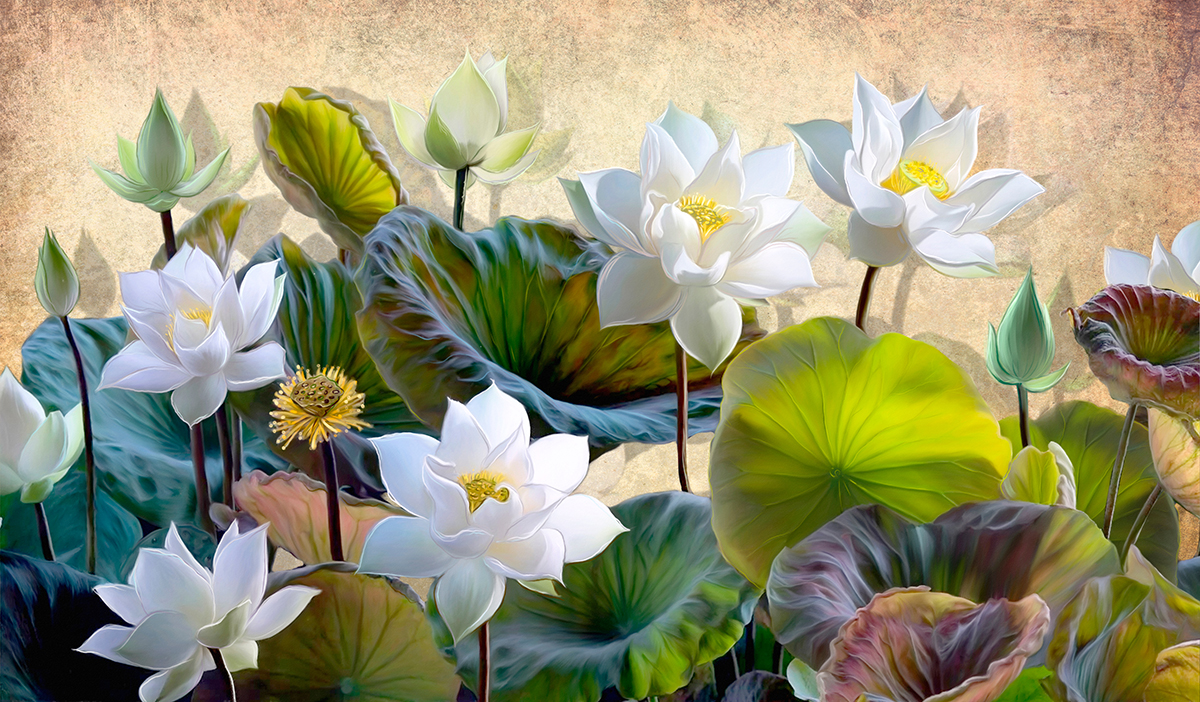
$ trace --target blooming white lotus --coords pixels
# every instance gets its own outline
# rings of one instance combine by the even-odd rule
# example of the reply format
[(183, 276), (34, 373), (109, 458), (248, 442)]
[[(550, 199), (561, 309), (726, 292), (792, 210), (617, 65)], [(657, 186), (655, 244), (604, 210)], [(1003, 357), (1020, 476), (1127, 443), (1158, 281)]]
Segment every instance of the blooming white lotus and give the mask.
[(138, 338), (105, 364), (99, 389), (114, 388), (155, 393), (173, 391), (171, 401), (177, 415), (191, 426), (213, 414), (225, 399), (227, 392), (257, 389), (285, 375), (283, 347), (273, 341), (249, 348), (263, 337), (274, 320), (282, 299), (284, 275), (275, 276), (276, 261), (254, 265), (244, 276), (240, 289), (235, 278), (224, 279), (214, 260), (202, 251), (185, 244), (161, 271), (145, 271), (120, 275), (124, 316)]
[(440, 173), (444, 181), (453, 187), (455, 171), (468, 168), (467, 188), (477, 179), (490, 184), (509, 182), (531, 167), (539, 152), (527, 153), (538, 130), (537, 126), (507, 133), (508, 99), (506, 80), (506, 58), (497, 62), (489, 51), (476, 63), (468, 53), (459, 67), (439, 88), (432, 99), (428, 121), (417, 112), (389, 99), (397, 136), (404, 149), (417, 160)]
[(1183, 227), (1176, 236), (1169, 251), (1163, 246), (1159, 237), (1155, 237), (1151, 256), (1147, 257), (1132, 251), (1105, 246), (1105, 277), (1108, 285), (1125, 284), (1151, 285), (1200, 299), (1200, 220)]
[(856, 73), (851, 132), (832, 120), (816, 120), (789, 126), (801, 146), (815, 183), (834, 200), (853, 209), (849, 222), (850, 256), (876, 268), (900, 263), (911, 250), (937, 271), (951, 277), (971, 278), (998, 274), (993, 244), (983, 233), (1045, 190), (1018, 170), (990, 169), (968, 177), (977, 155), (977, 132), (980, 108), (965, 109), (949, 120), (943, 120), (923, 88), (917, 96), (893, 105), (882, 93)]
[(670, 319), (675, 336), (686, 352), (713, 370), (730, 355), (742, 331), (740, 300), (765, 298), (799, 286), (816, 286), (810, 263), (829, 228), (798, 202), (785, 198), (794, 174), (794, 144), (756, 150), (742, 157), (736, 131), (721, 149), (710, 126), (670, 104), (662, 116), (648, 126), (641, 150), (641, 176), (624, 169), (614, 168), (579, 174), (579, 181), (561, 180), (577, 219), (590, 234), (619, 251), (602, 269), (597, 286), (601, 326), (650, 323)]
[(94, 589), (107, 606), (133, 626), (107, 625), (94, 632), (78, 650), (121, 663), (161, 671), (145, 679), (139, 690), (140, 702), (170, 702), (186, 695), (199, 681), (203, 673), (216, 667), (210, 649), (218, 649), (229, 672), (257, 667), (257, 641), (274, 636), (292, 623), (320, 590), (304, 586), (286, 586), (264, 599), (268, 570), (266, 524), (241, 534), (235, 520), (218, 543), (211, 572), (199, 563), (182, 542), (172, 523), (163, 549), (141, 548), (127, 584), (103, 584)]
[(0, 496), (20, 491), (22, 503), (39, 503), (48, 496), (54, 484), (63, 478), (82, 452), (83, 446), (82, 405), (77, 405), (65, 415), (56, 410), (47, 415), (35, 396), (19, 383), (7, 366), (0, 377)]
[(421, 434), (398, 433), (371, 440), (380, 456), (380, 469), (389, 496), (414, 517), (390, 517), (376, 524), (364, 542), (359, 572), (410, 577), (438, 577), (433, 590), (439, 612), (457, 642), (492, 617), (502, 600), (507, 577), (527, 582), (551, 579), (561, 582), (563, 565), (596, 557), (624, 528), (604, 504), (589, 496), (571, 495), (586, 475), (589, 457), (587, 437), (558, 434), (544, 437), (530, 444), (530, 428), (525, 407), (494, 385), (465, 404), (450, 400), (439, 441)]

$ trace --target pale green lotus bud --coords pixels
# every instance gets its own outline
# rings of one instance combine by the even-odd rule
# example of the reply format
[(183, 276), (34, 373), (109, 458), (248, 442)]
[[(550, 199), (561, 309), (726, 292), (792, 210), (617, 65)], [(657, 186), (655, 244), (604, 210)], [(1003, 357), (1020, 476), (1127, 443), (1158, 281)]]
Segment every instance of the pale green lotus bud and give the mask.
[(46, 228), (43, 242), (40, 249), (34, 284), (37, 296), (44, 309), (51, 315), (58, 317), (65, 317), (72, 311), (78, 302), (80, 290), (79, 281), (75, 268), (51, 231)]
[(1022, 385), (1030, 392), (1042, 392), (1050, 389), (1062, 379), (1069, 365), (1050, 373), (1055, 351), (1055, 342), (1048, 310), (1038, 299), (1030, 269), (996, 329), (989, 324), (989, 340), (987, 364), (990, 373), (997, 382), (1008, 385)]
[(145, 205), (154, 211), (163, 212), (171, 209), (180, 198), (197, 196), (212, 183), (222, 166), (229, 150), (223, 150), (210, 164), (195, 173), (195, 153), (190, 136), (185, 137), (174, 114), (159, 89), (156, 94), (149, 114), (143, 124), (136, 143), (118, 136), (118, 153), (125, 176), (91, 163), (93, 170), (109, 188), (126, 200)]
[(1052, 441), (1045, 452), (1033, 446), (1027, 446), (1014, 456), (1001, 487), (1001, 493), (1005, 499), (1076, 508), (1077, 492), (1073, 464), (1060, 445)]

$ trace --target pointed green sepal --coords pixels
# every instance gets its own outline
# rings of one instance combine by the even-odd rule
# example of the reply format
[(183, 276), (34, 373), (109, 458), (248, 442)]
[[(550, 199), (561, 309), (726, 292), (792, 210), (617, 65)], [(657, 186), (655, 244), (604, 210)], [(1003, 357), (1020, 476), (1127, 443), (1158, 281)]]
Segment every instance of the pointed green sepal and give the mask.
[(144, 184), (144, 180), (141, 175), (137, 164), (136, 143), (118, 135), (118, 152), (121, 165), (128, 179), (136, 183)]
[(211, 184), (218, 174), (229, 152), (227, 147), (215, 159), (189, 179), (171, 190), (171, 194), (181, 198), (194, 197), (202, 192)]
[(89, 161), (92, 169), (101, 180), (115, 193), (124, 199), (139, 204), (147, 204), (159, 196), (160, 191), (143, 183), (135, 182), (124, 176), (109, 170)]
[(1048, 374), (1040, 378), (1023, 383), (1027, 391), (1033, 393), (1039, 393), (1047, 391), (1051, 389), (1061, 381), (1065, 376), (1066, 372), (1069, 368), (1070, 364), (1068, 363), (1058, 370)]

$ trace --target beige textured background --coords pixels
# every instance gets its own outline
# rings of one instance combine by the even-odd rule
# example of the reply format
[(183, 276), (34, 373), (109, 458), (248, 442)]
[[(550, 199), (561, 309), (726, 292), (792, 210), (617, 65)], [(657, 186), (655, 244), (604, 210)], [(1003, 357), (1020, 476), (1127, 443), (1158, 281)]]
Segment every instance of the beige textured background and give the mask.
[[(928, 85), (933, 102), (947, 117), (966, 106), (983, 105), (977, 168), (1022, 168), (1045, 186), (1047, 192), (990, 232), (1004, 276), (975, 282), (944, 278), (912, 258), (880, 275), (868, 330), (898, 331), (932, 343), (969, 371), (998, 417), (1016, 412), (1015, 393), (992, 382), (982, 362), (988, 321), (998, 321), (1026, 266), (1033, 265), (1039, 291), (1055, 313), (1085, 300), (1103, 285), (1103, 245), (1148, 252), (1155, 234), (1169, 244), (1177, 230), (1200, 216), (1200, 0), (866, 0), (682, 2), (537, 2), (260, 1), (114, 2), (0, 0), (0, 363), (18, 368), (20, 343), (43, 317), (31, 285), (43, 225), (56, 231), (82, 273), (84, 294), (76, 314), (104, 317), (118, 313), (115, 273), (143, 268), (161, 241), (155, 214), (112, 195), (88, 169), (88, 158), (115, 169), (117, 134), (134, 139), (158, 85), (195, 140), (201, 164), (226, 145), (233, 147), (225, 175), (201, 197), (182, 201), (174, 213), (178, 224), (214, 197), (236, 188), (254, 203), (239, 251), (245, 256), (279, 230), (321, 255), (334, 251), (315, 223), (291, 211), (257, 165), (250, 116), (255, 101), (277, 101), (289, 85), (309, 86), (358, 104), (394, 158), (414, 203), (447, 217), (450, 192), (400, 150), (386, 113), (387, 96), (419, 109), (469, 50), (509, 56), (514, 127), (540, 122), (559, 151), (520, 181), (495, 191), (479, 185), (468, 193), (468, 228), (483, 226), (497, 213), (571, 220), (570, 208), (552, 176), (613, 166), (635, 169), (644, 123), (657, 117), (671, 98), (684, 110), (705, 114), (723, 139), (735, 127), (746, 149), (792, 141), (782, 123), (825, 118), (849, 122), (855, 70), (897, 101)], [(769, 330), (820, 314), (851, 315), (864, 266), (844, 258), (846, 210), (820, 193), (800, 161), (792, 192), (836, 230), (813, 265), (822, 288), (784, 295), (759, 317)], [(675, 485), (670, 447), (625, 446), (596, 462), (586, 488), (607, 501)], [(1078, 398), (1113, 405), (1092, 377), (1063, 317), (1057, 317), (1059, 361), (1073, 364), (1060, 387), (1031, 401), (1034, 416), (1055, 402)], [(693, 484), (707, 490), (707, 435), (691, 441)]]

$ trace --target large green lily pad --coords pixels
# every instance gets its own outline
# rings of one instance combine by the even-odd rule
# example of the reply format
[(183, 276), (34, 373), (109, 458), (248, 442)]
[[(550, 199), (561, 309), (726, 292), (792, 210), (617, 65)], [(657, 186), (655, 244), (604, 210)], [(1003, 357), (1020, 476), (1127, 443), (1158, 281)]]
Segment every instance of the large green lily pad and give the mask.
[(725, 395), (710, 462), (714, 528), (726, 559), (754, 583), (765, 583), (774, 556), (854, 505), (880, 504), (916, 521), (929, 521), (961, 503), (996, 498), (1012, 452), (968, 375), (932, 346), (895, 333), (871, 338), (842, 319), (816, 318), (776, 333), (750, 347), (731, 363), (723, 381)]
[[(596, 294), (597, 275), (613, 252), (553, 222), (500, 218), (493, 228), (469, 234), (458, 231), (422, 209), (405, 206), (386, 215), (367, 238), (364, 259), (355, 276), (365, 304), (357, 319), (363, 342), (389, 384), (427, 425), (440, 427), (448, 397), (464, 402), (495, 383), (528, 407), (535, 435), (551, 433), (588, 434), (594, 454), (625, 442), (664, 443), (675, 439), (675, 341), (667, 323), (600, 328)], [(713, 430), (719, 401), (722, 368), (712, 375), (699, 362), (689, 361), (691, 433)], [(735, 354), (763, 333), (749, 322)]]

